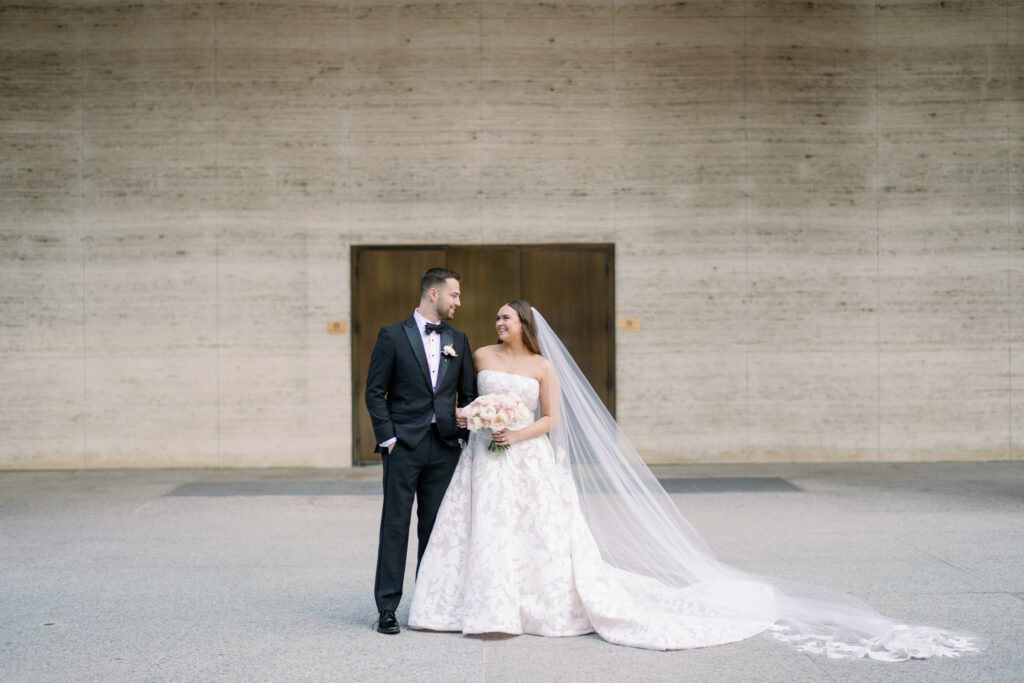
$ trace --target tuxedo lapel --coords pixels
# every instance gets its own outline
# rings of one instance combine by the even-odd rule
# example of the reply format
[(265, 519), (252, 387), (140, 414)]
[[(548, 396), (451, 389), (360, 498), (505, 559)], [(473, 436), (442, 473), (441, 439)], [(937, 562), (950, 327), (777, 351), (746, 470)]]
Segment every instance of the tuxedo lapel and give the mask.
[(452, 358), (444, 354), (444, 350), (445, 346), (453, 344), (453, 334), (451, 328), (446, 325), (441, 333), (441, 347), (440, 366), (438, 371), (437, 388), (441, 387), (447, 370)]
[(433, 390), (431, 386), (429, 369), (427, 363), (424, 349), (422, 339), (416, 327), (414, 318), (410, 317), (406, 321), (403, 326), (412, 351), (422, 372), (428, 387)]

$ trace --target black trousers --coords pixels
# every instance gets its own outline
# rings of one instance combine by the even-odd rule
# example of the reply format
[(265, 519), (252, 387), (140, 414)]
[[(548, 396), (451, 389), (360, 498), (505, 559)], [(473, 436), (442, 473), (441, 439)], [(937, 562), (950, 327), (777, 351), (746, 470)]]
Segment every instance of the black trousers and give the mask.
[(458, 446), (449, 446), (442, 439), (434, 423), (419, 444), (410, 450), (397, 442), (391, 453), (383, 455), (383, 489), (384, 495), (381, 519), (374, 593), (378, 611), (397, 609), (402, 596), (409, 537), (409, 530), (414, 497), (417, 504), (417, 532), (418, 538), (417, 569), (429, 539), (438, 510), (459, 460), (460, 450)]

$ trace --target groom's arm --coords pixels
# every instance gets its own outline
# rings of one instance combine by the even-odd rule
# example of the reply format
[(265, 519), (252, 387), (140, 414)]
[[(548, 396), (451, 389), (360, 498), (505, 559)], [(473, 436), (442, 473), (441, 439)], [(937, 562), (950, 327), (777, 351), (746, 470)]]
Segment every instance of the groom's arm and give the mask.
[[(464, 351), (460, 354), (461, 362), (459, 375), (457, 405), (462, 408), (476, 399), (476, 386), (475, 369), (472, 352), (467, 337), (463, 334), (464, 341)], [(460, 445), (469, 441), (469, 430), (464, 428), (459, 431)]]
[(464, 341), (464, 349), (460, 354), (461, 363), (459, 376), (457, 406), (463, 407), (469, 404), (477, 397), (476, 386), (475, 369), (472, 351), (468, 342), (468, 338), (463, 335)]
[(387, 405), (387, 392), (394, 364), (394, 344), (387, 328), (381, 328), (371, 356), (366, 383), (365, 402), (370, 416), (375, 438), (375, 444), (382, 444), (395, 438), (396, 434)]

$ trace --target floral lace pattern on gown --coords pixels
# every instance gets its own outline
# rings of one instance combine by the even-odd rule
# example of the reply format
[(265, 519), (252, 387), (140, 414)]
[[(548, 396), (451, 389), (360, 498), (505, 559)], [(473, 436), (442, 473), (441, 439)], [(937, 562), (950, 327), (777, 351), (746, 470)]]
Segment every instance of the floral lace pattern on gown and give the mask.
[[(408, 623), (412, 628), (469, 633), (494, 632), (551, 636), (568, 636), (596, 632), (610, 642), (652, 649), (680, 649), (721, 644), (745, 639), (770, 628), (776, 619), (774, 594), (768, 585), (740, 580), (707, 581), (682, 588), (672, 588), (652, 578), (619, 570), (603, 560), (583, 516), (569, 466), (563, 455), (554, 453), (547, 436), (521, 441), (502, 452), (488, 452), (489, 432), (472, 433), (445, 496), (419, 570)], [(515, 393), (533, 412), (539, 403), (539, 383), (533, 378), (485, 369), (478, 374), (478, 394)], [(509, 429), (521, 429), (533, 421), (533, 417), (518, 420)]]

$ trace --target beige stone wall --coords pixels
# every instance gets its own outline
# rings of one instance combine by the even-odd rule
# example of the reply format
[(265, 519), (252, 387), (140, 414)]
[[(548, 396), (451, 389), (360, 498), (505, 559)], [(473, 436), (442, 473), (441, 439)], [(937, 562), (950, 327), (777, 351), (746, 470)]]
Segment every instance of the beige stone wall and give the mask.
[(1024, 459), (1024, 4), (1015, 0), (838, 0), (812, 3), (772, 0), (507, 2), (143, 0), (44, 0), (0, 5), (0, 467), (341, 466), (350, 464), (350, 338), (325, 334), (326, 321), (349, 319), (349, 247), (357, 243), (615, 242), (618, 316), (640, 319), (640, 332), (618, 334), (618, 416), (650, 461)]

